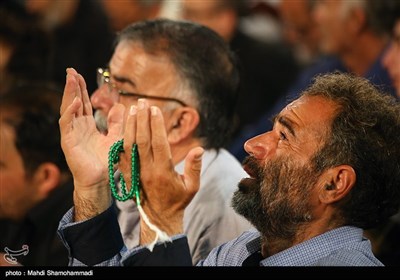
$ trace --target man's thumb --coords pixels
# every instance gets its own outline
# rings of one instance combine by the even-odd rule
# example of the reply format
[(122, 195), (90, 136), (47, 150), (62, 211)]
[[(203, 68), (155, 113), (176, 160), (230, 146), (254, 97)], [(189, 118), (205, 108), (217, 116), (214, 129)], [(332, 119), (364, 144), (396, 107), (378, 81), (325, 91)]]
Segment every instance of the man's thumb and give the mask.
[(202, 156), (204, 152), (204, 149), (200, 147), (197, 147), (191, 150), (190, 150), (185, 160), (185, 167), (184, 172), (185, 184), (188, 192), (193, 192), (193, 196), (198, 190), (200, 185), (200, 178), (202, 163)]

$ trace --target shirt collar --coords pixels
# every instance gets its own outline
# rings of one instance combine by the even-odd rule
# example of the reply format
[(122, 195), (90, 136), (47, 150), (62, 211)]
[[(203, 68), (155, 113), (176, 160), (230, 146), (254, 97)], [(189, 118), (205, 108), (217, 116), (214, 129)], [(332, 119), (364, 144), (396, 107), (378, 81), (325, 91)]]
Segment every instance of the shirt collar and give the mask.
[(341, 248), (347, 243), (351, 243), (362, 240), (363, 229), (350, 226), (345, 226), (331, 230), (294, 246), (271, 256), (261, 261), (261, 265), (266, 266), (308, 266), (313, 264), (318, 260), (332, 253), (332, 252)]
[[(362, 239), (363, 230), (360, 228), (349, 226), (346, 226), (334, 229), (310, 239), (262, 260), (260, 263), (263, 266), (308, 266), (314, 264), (320, 259), (343, 247), (347, 243), (351, 243), (363, 240)], [(258, 235), (246, 243), (246, 247), (249, 255), (261, 250), (261, 237), (259, 233), (256, 234)]]

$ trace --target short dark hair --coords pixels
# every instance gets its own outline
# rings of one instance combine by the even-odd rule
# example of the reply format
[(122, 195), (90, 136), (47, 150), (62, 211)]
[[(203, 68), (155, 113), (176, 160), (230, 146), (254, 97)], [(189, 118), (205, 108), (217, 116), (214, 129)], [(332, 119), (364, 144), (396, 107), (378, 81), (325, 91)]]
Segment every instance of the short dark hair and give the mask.
[(26, 78), (38, 80), (48, 76), (50, 74), (44, 70), (49, 62), (49, 54), (51, 50), (50, 35), (44, 30), (40, 26), (37, 18), (28, 13), (22, 4), (17, 1), (0, 1), (0, 41), (4, 42), (12, 48), (11, 56), (8, 60), (5, 71), (9, 74), (21, 78)]
[(391, 34), (395, 25), (396, 21), (400, 19), (400, 0), (366, 0), (366, 8), (367, 16), (369, 20), (369, 24), (376, 32), (380, 33), (384, 33)]
[(177, 72), (180, 76), (181, 81), (191, 89), (198, 104), (198, 111), (200, 115), (200, 123), (196, 131), (196, 137), (203, 138), (204, 148), (219, 148), (224, 146), (231, 136), (234, 111), (237, 102), (239, 78), (236, 58), (222, 38), (212, 30), (196, 23), (185, 21), (176, 21), (165, 19), (158, 19), (138, 22), (130, 25), (120, 32), (116, 43), (126, 40), (141, 43), (146, 51), (150, 53), (161, 53), (166, 54), (174, 65)]
[(233, 9), (238, 16), (242, 17), (246, 16), (250, 14), (250, 9), (251, 7), (248, 1), (244, 0), (216, 0), (218, 6), (221, 7), (226, 8)]
[(5, 119), (5, 122), (14, 128), (16, 136), (15, 140), (15, 144), (23, 159), (24, 165), (29, 174), (32, 174), (40, 164), (47, 162), (51, 162), (57, 165), (61, 171), (69, 171), (60, 143), (60, 134), (58, 121), (60, 116), (59, 110), (61, 102), (62, 90), (56, 87), (51, 84), (38, 82), (29, 82), (24, 84), (15, 85), (7, 91), (4, 95), (0, 96), (0, 110), (6, 109), (13, 113), (10, 118)]
[(305, 96), (322, 96), (337, 103), (339, 107), (335, 116), (324, 147), (318, 152), (313, 161), (318, 171), (338, 165), (345, 164), (352, 166), (356, 173), (356, 182), (350, 193), (349, 197), (338, 204), (343, 214), (345, 223), (367, 229), (383, 222), (398, 211), (400, 206), (400, 103), (393, 97), (380, 91), (366, 79), (349, 74), (337, 73), (327, 74), (316, 77), (312, 85), (303, 92)]

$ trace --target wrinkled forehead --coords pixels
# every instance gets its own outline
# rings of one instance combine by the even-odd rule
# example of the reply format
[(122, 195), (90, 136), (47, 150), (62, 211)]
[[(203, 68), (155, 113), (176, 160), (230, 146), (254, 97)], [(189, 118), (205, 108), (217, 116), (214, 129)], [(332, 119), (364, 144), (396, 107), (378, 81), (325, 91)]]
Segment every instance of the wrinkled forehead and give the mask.
[(167, 64), (171, 67), (175, 68), (175, 66), (169, 55), (165, 52), (160, 49), (153, 48), (154, 51), (145, 48), (140, 42), (130, 41), (125, 40), (120, 42), (116, 47), (111, 59), (110, 63), (110, 67), (114, 66), (119, 68), (125, 66), (130, 66), (145, 67), (149, 63), (158, 63)]
[(284, 109), (284, 111), (292, 111), (299, 108), (299, 107), (304, 106), (305, 100), (303, 98), (299, 98), (295, 100), (288, 104)]
[(281, 111), (280, 115), (286, 115), (290, 118), (296, 119), (298, 123), (304, 126), (318, 126), (326, 128), (330, 126), (336, 113), (338, 106), (335, 102), (326, 98), (322, 96), (317, 96), (303, 95), (289, 104)]

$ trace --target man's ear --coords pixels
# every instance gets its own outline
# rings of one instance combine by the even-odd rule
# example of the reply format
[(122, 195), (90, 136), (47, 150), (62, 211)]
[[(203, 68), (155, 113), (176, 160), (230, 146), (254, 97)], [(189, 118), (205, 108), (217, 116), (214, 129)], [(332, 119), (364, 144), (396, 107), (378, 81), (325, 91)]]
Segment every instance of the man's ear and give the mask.
[(191, 137), (198, 126), (200, 121), (200, 117), (198, 112), (194, 108), (188, 107), (183, 107), (175, 110), (172, 115), (170, 119), (171, 121), (167, 131), (168, 135), (168, 140), (170, 144), (176, 144), (189, 137)]
[(350, 191), (356, 183), (356, 174), (354, 170), (351, 166), (347, 165), (341, 165), (330, 169), (323, 175), (323, 179), (319, 193), (319, 199), (322, 203), (327, 204), (333, 203), (338, 201), (344, 198)]
[(37, 187), (38, 197), (43, 198), (41, 199), (47, 198), (51, 191), (55, 189), (60, 183), (61, 177), (61, 172), (59, 168), (55, 164), (50, 162), (46, 162), (41, 164), (36, 170), (33, 177), (33, 182)]

